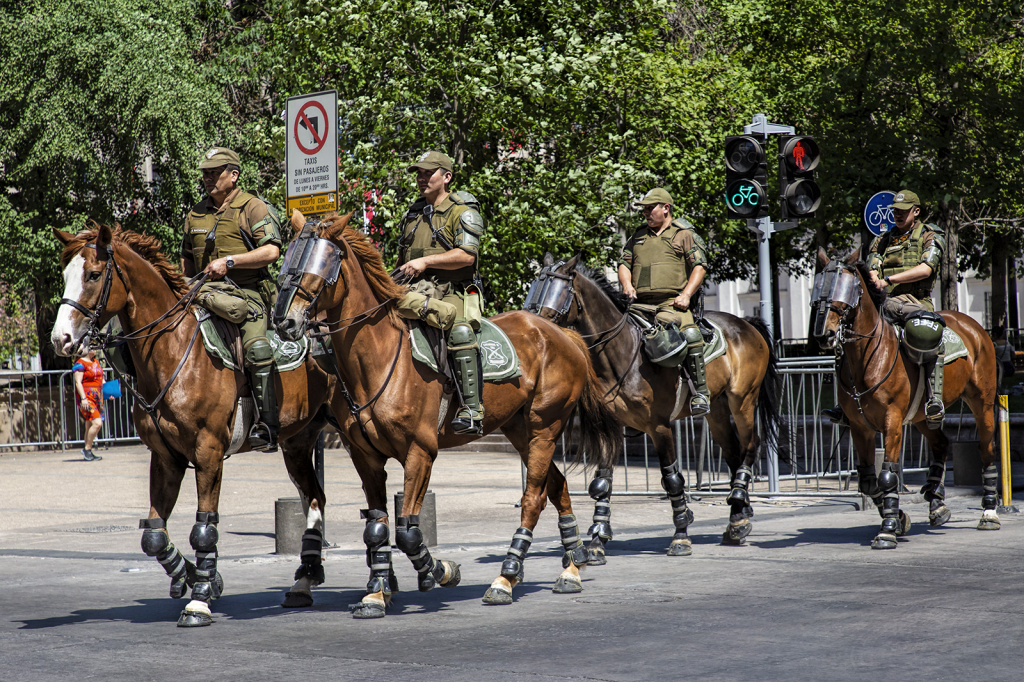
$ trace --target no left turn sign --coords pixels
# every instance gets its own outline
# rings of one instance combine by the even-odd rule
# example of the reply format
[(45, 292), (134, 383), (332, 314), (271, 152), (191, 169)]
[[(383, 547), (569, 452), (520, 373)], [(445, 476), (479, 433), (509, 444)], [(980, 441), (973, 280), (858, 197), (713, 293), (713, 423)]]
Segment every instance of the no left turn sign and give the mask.
[(288, 100), (286, 110), (287, 132), (286, 172), (288, 214), (297, 209), (307, 216), (316, 215), (337, 210), (338, 168), (337, 137), (337, 91), (328, 91), (293, 97)]

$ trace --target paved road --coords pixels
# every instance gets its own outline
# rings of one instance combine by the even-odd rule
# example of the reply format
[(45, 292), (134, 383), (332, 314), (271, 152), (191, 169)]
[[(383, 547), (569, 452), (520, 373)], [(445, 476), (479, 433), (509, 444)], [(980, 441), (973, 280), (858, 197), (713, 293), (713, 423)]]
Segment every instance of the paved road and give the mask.
[[(139, 447), (108, 450), (103, 461), (89, 465), (61, 453), (4, 453), (0, 463), (0, 680), (66, 680), (294, 679), (301, 675), (333, 680), (702, 680), (901, 680), (1021, 680), (1024, 633), (1024, 518), (1004, 515), (1001, 532), (974, 531), (981, 509), (977, 496), (952, 497), (953, 520), (942, 529), (929, 529), (924, 505), (904, 504), (916, 523), (908, 539), (894, 551), (873, 551), (867, 547), (879, 523), (876, 512), (860, 512), (848, 501), (756, 503), (755, 529), (743, 548), (717, 544), (729, 513), (723, 504), (695, 503), (694, 556), (674, 559), (662, 555), (671, 531), (667, 503), (654, 499), (615, 499), (612, 512), (617, 535), (606, 566), (584, 570), (584, 593), (558, 596), (549, 590), (561, 567), (554, 513), (542, 516), (527, 568), (527, 581), (510, 607), (484, 607), (479, 599), (497, 572), (518, 518), (519, 461), (507, 455), (441, 456), (435, 468), (440, 543), (434, 555), (462, 562), (462, 585), (425, 594), (415, 592), (414, 570), (399, 552), (395, 563), (403, 590), (383, 621), (354, 621), (347, 606), (360, 598), (366, 575), (357, 510), (363, 505), (354, 472), (341, 451), (328, 451), (328, 537), (340, 545), (326, 554), (327, 579), (310, 610), (286, 610), (278, 606), (298, 561), (273, 555), (273, 499), (294, 494), (277, 455), (243, 455), (228, 461), (223, 492), (220, 567), (227, 592), (214, 606), (216, 622), (210, 629), (180, 630), (174, 624), (185, 602), (168, 600), (162, 568), (140, 552), (137, 519), (146, 515), (147, 458)], [(170, 531), (179, 545), (186, 548), (195, 502), (194, 486), (188, 477)], [(579, 499), (576, 512), (589, 518), (590, 500)]]

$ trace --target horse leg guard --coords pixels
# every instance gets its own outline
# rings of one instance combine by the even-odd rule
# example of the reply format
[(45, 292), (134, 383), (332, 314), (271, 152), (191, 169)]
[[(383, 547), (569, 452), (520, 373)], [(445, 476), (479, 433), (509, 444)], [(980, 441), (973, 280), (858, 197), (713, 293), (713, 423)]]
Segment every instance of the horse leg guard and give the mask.
[(353, 617), (358, 619), (384, 618), (385, 609), (389, 602), (392, 594), (390, 577), (391, 569), (391, 560), (390, 531), (388, 526), (383, 520), (387, 518), (387, 512), (380, 510), (362, 510), (361, 515), (366, 521), (363, 538), (366, 548), (366, 561), (371, 573), (363, 600), (353, 606)]
[(610, 506), (612, 486), (612, 469), (599, 469), (595, 477), (590, 484), (588, 491), (591, 497), (596, 501), (594, 510), (593, 523), (587, 531), (593, 539), (588, 547), (588, 565), (605, 565), (607, 562), (605, 554), (605, 547), (613, 536), (612, 528), (610, 522)]
[(687, 533), (687, 526), (693, 522), (693, 513), (687, 506), (687, 500), (685, 492), (685, 481), (679, 470), (679, 463), (674, 461), (671, 465), (661, 468), (662, 477), (661, 484), (669, 499), (672, 508), (675, 533), (667, 551), (668, 556), (687, 556), (692, 554), (691, 542)]
[(858, 491), (862, 494), (870, 497), (878, 510), (880, 515), (882, 515), (882, 506), (883, 494), (878, 485), (877, 477), (873, 465), (862, 465), (858, 464), (856, 468), (858, 475)]
[(586, 565), (589, 558), (588, 552), (579, 535), (577, 520), (574, 514), (559, 515), (558, 525), (562, 544), (565, 551), (562, 560), (563, 571), (557, 580), (553, 588), (554, 593), (577, 593), (583, 590), (578, 568)]
[(456, 587), (461, 580), (460, 565), (450, 561), (434, 560), (424, 542), (417, 514), (406, 517), (398, 517), (396, 521), (396, 544), (409, 558), (418, 575), (418, 589), (422, 592), (429, 591), (439, 584), (445, 587)]
[[(293, 579), (297, 581), (306, 580), (299, 585), (318, 586), (324, 582), (325, 576), (322, 561), (323, 539), (322, 531), (317, 528), (307, 528), (302, 537), (300, 558), (301, 562), (300, 566), (296, 571)], [(301, 586), (299, 590), (293, 589), (286, 593), (282, 606), (288, 608), (303, 608), (312, 606), (313, 602), (312, 595)]]
[(196, 627), (207, 626), (213, 623), (212, 614), (209, 607), (209, 602), (219, 597), (223, 586), (217, 571), (217, 549), (218, 533), (216, 525), (219, 521), (219, 514), (215, 512), (197, 512), (196, 521), (190, 534), (189, 541), (196, 553), (195, 583), (192, 587), (191, 601), (182, 612), (178, 621), (178, 627)]
[(995, 464), (989, 464), (983, 471), (983, 494), (982, 498), (983, 514), (977, 528), (981, 530), (998, 530), (1001, 526), (997, 511), (998, 501), (997, 489), (998, 471)]
[(749, 486), (753, 476), (751, 467), (744, 465), (738, 468), (733, 478), (730, 494), (726, 501), (731, 505), (730, 525), (723, 536), (723, 544), (741, 544), (743, 540), (753, 530), (750, 518), (752, 514), (749, 497)]
[(519, 527), (515, 533), (506, 557), (501, 566), (501, 571), (499, 576), (486, 591), (483, 600), (483, 604), (494, 605), (506, 605), (512, 603), (512, 588), (524, 581), (525, 576), (523, 563), (529, 550), (533, 537), (532, 531), (524, 527)]
[(891, 549), (896, 547), (897, 537), (905, 532), (902, 526), (903, 519), (899, 508), (898, 485), (898, 476), (895, 470), (897, 465), (886, 461), (878, 478), (878, 487), (881, 493), (882, 501), (881, 511), (882, 515), (881, 529), (872, 542), (871, 547), (875, 549)]
[(173, 599), (183, 598), (188, 587), (195, 582), (195, 565), (185, 558), (170, 541), (166, 528), (166, 520), (158, 518), (140, 520), (139, 527), (144, 530), (141, 543), (144, 553), (157, 559), (171, 579), (170, 596)]
[(951, 518), (951, 512), (944, 502), (945, 493), (943, 481), (945, 476), (945, 463), (933, 463), (929, 468), (925, 485), (919, 490), (930, 504), (929, 517), (930, 525), (934, 527), (941, 526)]

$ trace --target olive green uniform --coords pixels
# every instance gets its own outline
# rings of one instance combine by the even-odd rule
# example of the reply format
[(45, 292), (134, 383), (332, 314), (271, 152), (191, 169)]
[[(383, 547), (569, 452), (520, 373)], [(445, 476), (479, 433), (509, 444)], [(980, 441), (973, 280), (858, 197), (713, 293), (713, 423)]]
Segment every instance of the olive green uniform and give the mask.
[[(260, 413), (260, 421), (276, 430), (279, 426), (273, 376), (273, 350), (266, 335), (270, 311), (276, 288), (266, 268), (253, 269), (233, 268), (226, 275), (235, 285), (225, 281), (206, 282), (200, 290), (196, 302), (221, 317), (237, 324), (242, 338), (243, 356)], [(243, 254), (266, 244), (282, 245), (277, 222), (260, 198), (236, 188), (218, 209), (209, 196), (194, 206), (186, 218), (181, 253), (182, 259), (192, 262), (195, 272), (202, 272), (209, 263), (219, 258)]]
[(691, 412), (696, 415), (706, 413), (708, 394), (703, 356), (704, 341), (691, 310), (683, 311), (674, 307), (673, 301), (686, 286), (693, 271), (697, 266), (707, 268), (706, 245), (686, 218), (676, 218), (658, 235), (647, 225), (641, 228), (625, 243), (620, 261), (630, 272), (631, 282), (637, 293), (637, 303), (655, 310), (655, 320), (662, 325), (677, 324), (687, 343), (684, 361), (687, 372), (694, 384), (696, 395), (691, 398)]
[(452, 424), (457, 433), (478, 433), (482, 430), (483, 411), (479, 347), (476, 336), (480, 329), (482, 314), (481, 296), (476, 284), (479, 280), (479, 241), (484, 229), (483, 221), (478, 211), (468, 204), (476, 204), (476, 199), (467, 193), (451, 193), (435, 208), (422, 199), (412, 205), (401, 223), (401, 238), (398, 265), (423, 257), (444, 253), (452, 249), (460, 249), (474, 256), (474, 264), (452, 270), (428, 268), (409, 283), (409, 291), (398, 304), (399, 313), (407, 318), (423, 320), (430, 325), (449, 332), (448, 339), (463, 403)]
[(911, 355), (930, 376), (928, 401), (925, 406), (926, 421), (931, 428), (939, 428), (944, 417), (944, 407), (941, 399), (943, 382), (943, 350), (942, 333), (945, 327), (940, 317), (922, 319), (921, 312), (934, 313), (934, 306), (931, 295), (945, 246), (944, 233), (939, 227), (917, 221), (908, 232), (898, 233), (890, 231), (874, 239), (869, 248), (868, 263), (879, 279), (905, 272), (922, 263), (930, 266), (931, 272), (928, 277), (913, 282), (890, 284), (887, 288), (889, 295), (882, 306), (883, 312), (904, 329), (905, 345)]

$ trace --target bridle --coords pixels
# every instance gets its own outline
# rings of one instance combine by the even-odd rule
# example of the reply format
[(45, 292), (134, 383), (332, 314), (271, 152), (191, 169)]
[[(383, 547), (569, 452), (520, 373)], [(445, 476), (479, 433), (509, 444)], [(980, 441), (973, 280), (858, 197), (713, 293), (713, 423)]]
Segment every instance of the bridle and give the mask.
[[(524, 304), (524, 310), (540, 314), (541, 309), (547, 309), (553, 312), (549, 319), (558, 325), (567, 316), (574, 302), (580, 310), (582, 306), (575, 288), (575, 277), (579, 274), (574, 272), (570, 275), (559, 271), (566, 261), (560, 261), (555, 264), (543, 267), (532, 284)], [(629, 317), (628, 306), (620, 319), (609, 329), (595, 333), (580, 335), (584, 339), (598, 338), (595, 342), (588, 344), (588, 349), (593, 349), (612, 341), (627, 326)]]
[(98, 260), (105, 261), (104, 278), (99, 298), (94, 308), (90, 310), (76, 300), (62, 298), (58, 305), (69, 305), (83, 314), (89, 321), (89, 325), (79, 344), (84, 348), (89, 347), (100, 335), (100, 328), (99, 321), (104, 313), (109, 300), (113, 277), (115, 270), (127, 293), (131, 293), (129, 286), (120, 267), (116, 262), (112, 245), (108, 243), (102, 250), (94, 243), (85, 244), (83, 248), (91, 248), (96, 251)]

